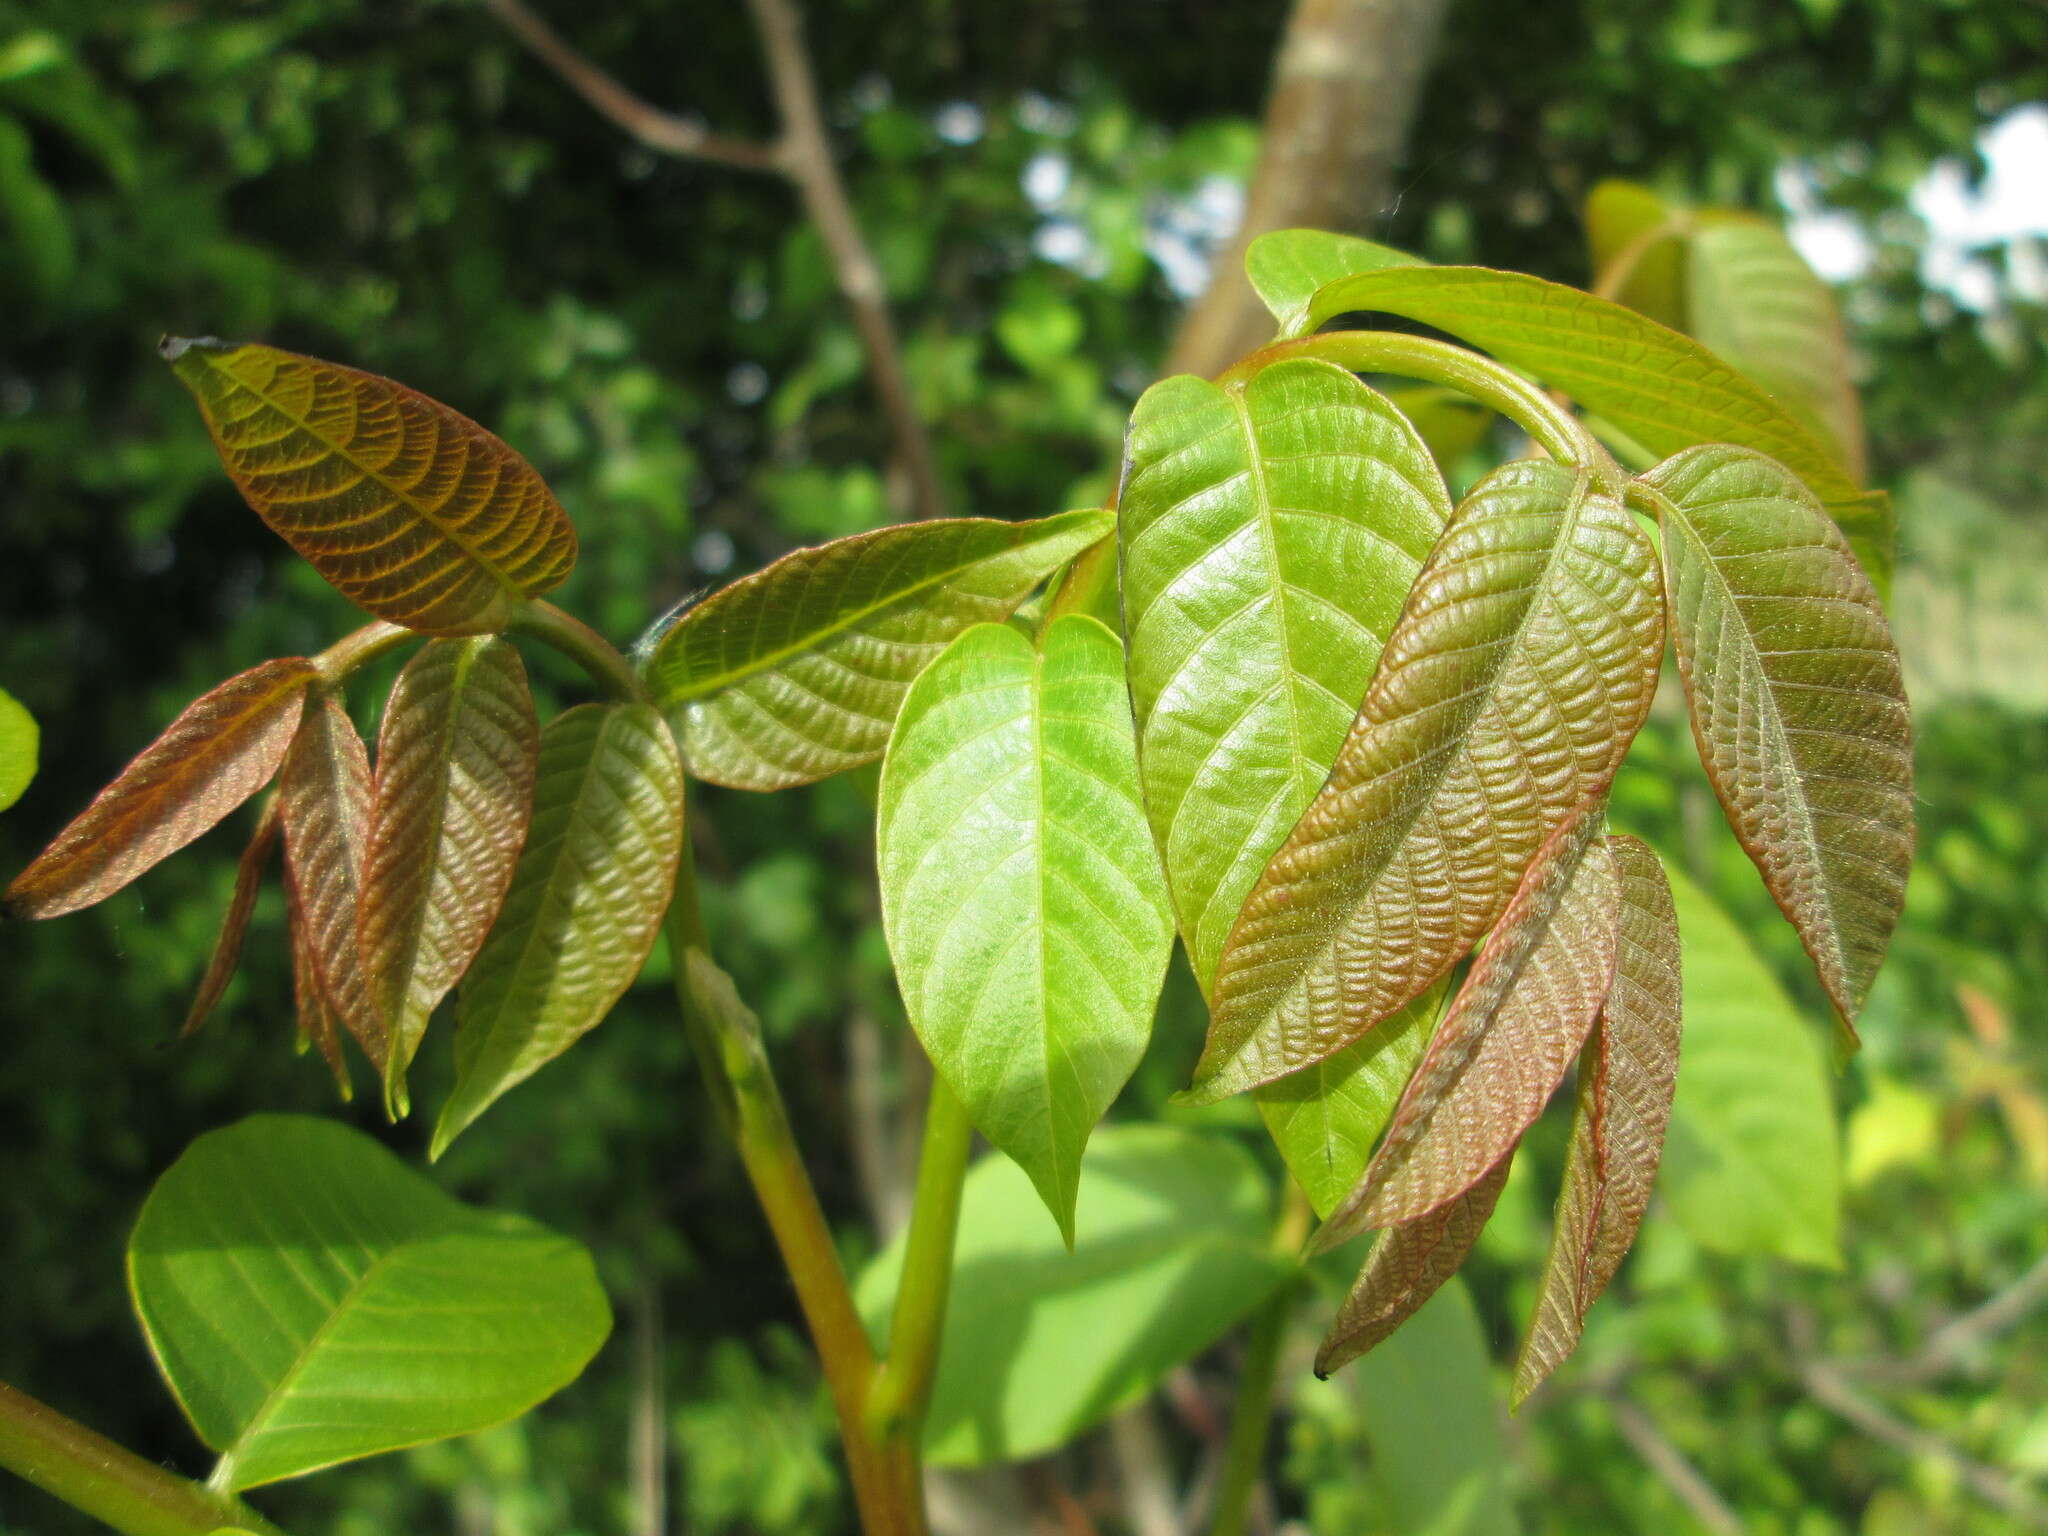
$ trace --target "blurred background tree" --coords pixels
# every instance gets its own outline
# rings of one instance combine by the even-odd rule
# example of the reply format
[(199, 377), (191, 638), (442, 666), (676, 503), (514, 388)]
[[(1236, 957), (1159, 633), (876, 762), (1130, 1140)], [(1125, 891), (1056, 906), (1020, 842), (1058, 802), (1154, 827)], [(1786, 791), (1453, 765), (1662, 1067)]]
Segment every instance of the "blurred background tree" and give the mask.
[[(1407, 1), (1349, 39), (1316, 110), (1287, 117), (1283, 16), (1272, 5), (840, 0), (806, 17), (830, 144), (880, 273), (948, 509), (1011, 518), (1100, 503), (1112, 486), (1126, 409), (1167, 360), (1203, 357), (1187, 308), (1228, 261), (1249, 185), (1253, 220), (1334, 223), (1429, 255), (1589, 281), (1579, 206), (1598, 179), (1622, 174), (1680, 198), (1782, 211), (1840, 289), (1864, 379), (1876, 481), (1899, 493), (1905, 550), (1895, 602), (1921, 715), (1922, 861), (1857, 1064), (1833, 1085), (1843, 1123), (1846, 1247), (1838, 1273), (1714, 1253), (1657, 1215), (1573, 1368), (1505, 1432), (1506, 1499), (1431, 1529), (1969, 1533), (2037, 1528), (2048, 1463), (2048, 1097), (2048, 672), (2048, 10), (2016, 0)], [(546, 473), (578, 522), (586, 553), (566, 599), (623, 643), (671, 603), (794, 546), (892, 521), (915, 503), (817, 226), (782, 178), (655, 153), (606, 122), (468, 0), (5, 0), (0, 29), (0, 682), (44, 721), (44, 774), (0, 826), (0, 867), (15, 869), (182, 702), (259, 655), (310, 650), (352, 623), (347, 607), (245, 513), (152, 344), (160, 331), (265, 339), (400, 377), (500, 430)], [(280, 1490), (269, 1506), (301, 1532), (640, 1533), (666, 1487), (670, 1530), (825, 1534), (850, 1528), (816, 1382), (775, 1259), (659, 1003), (628, 1005), (606, 1029), (463, 1140), (441, 1171), (456, 1191), (572, 1229), (599, 1249), (624, 1325), (585, 1381), (525, 1424)], [(279, 912), (260, 912), (245, 976), (198, 1046), (169, 1049), (231, 879), (223, 857), (179, 862), (68, 924), (0, 930), (0, 1373), (142, 1451), (196, 1471), (200, 1452), (160, 1394), (114, 1277), (140, 1194), (192, 1135), (256, 1107), (322, 1109), (376, 1128), (374, 1102), (335, 1111), (321, 1068), (290, 1053)], [(772, 802), (706, 790), (699, 846), (723, 957), (762, 1010), (852, 1264), (899, 1218), (916, 1092), (877, 921), (861, 791), (842, 781)], [(949, 1484), (955, 1530), (1184, 1530), (1169, 1498), (1219, 1459), (1234, 1340), (1099, 1436), (1021, 1471)], [(614, 0), (552, 14), (574, 45), (656, 105), (755, 141), (773, 136), (777, 109), (747, 12)], [(1400, 1483), (1415, 1451), (1364, 1385), (1319, 1387), (1289, 1371), (1272, 1515), (1326, 1535), (1424, 1528)], [(1812, 1021), (1820, 1002), (1663, 716), (1669, 771), (1635, 774), (1616, 802), (1737, 914)], [(1479, 1328), (1502, 1355), (1545, 1225), (1533, 1183), (1510, 1193), (1473, 1273)], [(1128, 1107), (1154, 1113), (1194, 1059), (1199, 1005), (1180, 987)], [(0, 1486), (0, 1532), (80, 1532), (62, 1510)], [(1280, 152), (1335, 111), (1349, 126), (1291, 192)], [(428, 1099), (448, 1072), (446, 1033), (422, 1062)], [(1301, 0), (1296, 21), (1345, 25), (1345, 7)], [(416, 1156), (421, 1129), (380, 1132)]]

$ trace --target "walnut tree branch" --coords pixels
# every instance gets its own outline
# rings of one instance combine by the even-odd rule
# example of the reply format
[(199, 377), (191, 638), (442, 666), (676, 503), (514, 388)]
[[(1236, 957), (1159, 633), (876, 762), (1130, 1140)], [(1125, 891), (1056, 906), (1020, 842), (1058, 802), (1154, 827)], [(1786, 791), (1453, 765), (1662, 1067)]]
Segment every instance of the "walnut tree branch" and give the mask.
[(529, 51), (606, 118), (647, 148), (670, 156), (782, 175), (795, 187), (824, 244), (839, 289), (865, 354), (868, 372), (889, 429), (896, 458), (907, 478), (913, 514), (920, 519), (944, 515), (944, 499), (930, 440), (917, 411), (879, 269), (856, 218), (826, 135), (813, 67), (803, 40), (801, 16), (791, 0), (748, 0), (782, 123), (773, 145), (713, 133), (695, 119), (653, 107), (572, 47), (522, 0), (482, 0), (486, 7)]

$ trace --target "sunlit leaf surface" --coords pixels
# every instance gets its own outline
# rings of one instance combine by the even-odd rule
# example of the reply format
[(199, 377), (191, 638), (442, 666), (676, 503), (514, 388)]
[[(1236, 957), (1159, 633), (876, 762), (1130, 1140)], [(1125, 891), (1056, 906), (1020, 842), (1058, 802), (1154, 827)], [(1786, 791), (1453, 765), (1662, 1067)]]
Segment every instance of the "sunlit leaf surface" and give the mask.
[(158, 1364), (202, 1439), (222, 1456), (214, 1485), (236, 1491), (371, 1454), (483, 1429), (522, 1413), (575, 1378), (610, 1331), (610, 1310), (585, 1249), (522, 1218), (488, 1213), (456, 1203), (362, 1134), (325, 1120), (260, 1114), (199, 1138), (156, 1184), (129, 1243), (128, 1270), (133, 1299)]
[(660, 716), (647, 705), (593, 704), (574, 707), (541, 731), (531, 824), (498, 920), (463, 982), (458, 1012), (456, 1085), (435, 1126), (433, 1156), (439, 1154), (500, 1095), (530, 1076), (600, 1022), (637, 976), (655, 940), (675, 881), (683, 828), (683, 779), (674, 744)]
[(1837, 530), (1805, 488), (1779, 464), (1737, 447), (1706, 447), (1678, 454), (1638, 481), (1638, 493), (1660, 520), (1673, 635), (1700, 754), (1731, 824), (1802, 940), (1842, 1017), (1853, 1023), (1898, 922), (1915, 842), (1910, 718), (1897, 650), (1876, 595)]
[(879, 758), (887, 743), (891, 724), (912, 680), (954, 637), (975, 623), (1001, 621), (1045, 578), (1113, 530), (1111, 514), (1091, 509), (1021, 524), (967, 518), (903, 524), (797, 551), (690, 609), (661, 640), (643, 668), (651, 691), (673, 724), (690, 773), (709, 782), (762, 791), (807, 783)]
[(1663, 636), (1653, 548), (1622, 506), (1566, 466), (1537, 460), (1510, 463), (1480, 483), (1461, 506), (1416, 587), (1330, 777), (1254, 886), (1220, 961), (1209, 1039), (1191, 1093), (1207, 1101), (1297, 1069), (1343, 1048), (1441, 977), (1497, 920), (1542, 841), (1573, 809), (1604, 790), (1650, 704)]
[(1148, 810), (1197, 980), (1209, 988), (1226, 935), (1257, 875), (1328, 774), (1410, 586), (1450, 512), (1441, 477), (1414, 431), (1386, 400), (1338, 367), (1315, 360), (1292, 360), (1264, 369), (1246, 384), (1224, 388), (1189, 376), (1169, 379), (1147, 391), (1133, 414), (1119, 515), (1131, 687)]
[(1244, 264), (1250, 283), (1277, 322), (1281, 337), (1299, 336), (1315, 328), (1306, 322), (1314, 296), (1324, 286), (1343, 277), (1388, 266), (1419, 264), (1421, 259), (1402, 251), (1353, 236), (1312, 229), (1282, 229), (1258, 236), (1247, 245)]
[(373, 1000), (358, 944), (358, 919), (371, 807), (371, 770), (366, 750), (338, 696), (323, 690), (310, 701), (279, 776), (279, 806), (288, 881), (295, 900), (311, 969), (309, 980), (331, 1016), (354, 1038), (381, 1072), (388, 1053), (388, 1029)]
[(1049, 625), (1038, 647), (1009, 625), (980, 625), (964, 633), (912, 684), (885, 759), (880, 795), (878, 858), (885, 924), (907, 1011), (933, 1062), (985, 1136), (1027, 1170), (1064, 1233), (1071, 1237), (1082, 1147), (1143, 1054), (1173, 937), (1164, 884), (1141, 808), (1121, 645), (1098, 620), (1072, 615)]
[(39, 734), (37, 723), (27, 709), (4, 690), (0, 690), (0, 810), (6, 810), (17, 802), (35, 776), (38, 762)]
[(229, 475), (265, 522), (352, 601), (380, 618), (431, 634), (469, 634), (501, 629), (521, 600), (558, 586), (574, 564), (577, 540), (566, 516), (535, 470), (509, 446), (466, 417), (392, 380), (261, 345), (170, 339), (163, 353), (198, 402)]
[(1497, 1203), (1512, 1160), (1512, 1150), (1464, 1194), (1420, 1218), (1381, 1232), (1315, 1359), (1315, 1374), (1324, 1378), (1387, 1338), (1449, 1280), (1466, 1258)]
[(1681, 1002), (1680, 938), (1670, 888), (1657, 855), (1635, 838), (1609, 838), (1620, 876), (1620, 918), (1615, 979), (1594, 1032), (1580, 1060), (1572, 1133), (1543, 1282), (1517, 1363), (1512, 1400), (1521, 1402), (1576, 1348), (1588, 1310), (1609, 1283), (1636, 1237), (1661, 1157), (1679, 1065)]
[(11, 883), (3, 904), (8, 915), (20, 918), (56, 916), (101, 901), (214, 826), (268, 782), (282, 762), (298, 725), (307, 690), (316, 675), (311, 663), (299, 657), (269, 661), (236, 676), (195, 701)]
[(1599, 808), (1589, 805), (1551, 836), (1484, 944), (1410, 1081), (1363, 1183), (1332, 1215), (1316, 1241), (1324, 1250), (1368, 1227), (1384, 1227), (1416, 1219), (1461, 1194), (1502, 1160), (1541, 1111), (1582, 1045), (1614, 978), (1620, 889), (1614, 857), (1598, 838)]
[(532, 807), (537, 735), (533, 703), (518, 652), (501, 639), (475, 638), (429, 643), (406, 665), (385, 708), (379, 740), (358, 939), (371, 987), (391, 1042), (386, 1068), (387, 1096), (395, 1112), (405, 1106), (405, 1075), (433, 1010), (475, 958), (508, 890)]

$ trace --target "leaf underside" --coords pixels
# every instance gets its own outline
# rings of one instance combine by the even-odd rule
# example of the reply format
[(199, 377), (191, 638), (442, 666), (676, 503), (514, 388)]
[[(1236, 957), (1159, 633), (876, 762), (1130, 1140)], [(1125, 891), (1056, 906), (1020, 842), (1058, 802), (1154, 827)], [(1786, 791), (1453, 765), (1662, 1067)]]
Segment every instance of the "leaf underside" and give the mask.
[(881, 757), (906, 688), (925, 665), (971, 624), (1004, 620), (1038, 584), (1113, 529), (1110, 513), (1078, 511), (1020, 525), (984, 519), (935, 520), (886, 528), (795, 551), (690, 609), (663, 637), (643, 669), (656, 701), (670, 717), (689, 773), (710, 782), (746, 789), (771, 790), (812, 782)]
[(1354, 236), (1311, 229), (1281, 229), (1262, 234), (1248, 244), (1244, 259), (1248, 280), (1276, 321), (1283, 336), (1298, 335), (1316, 293), (1331, 281), (1387, 266), (1420, 264), (1420, 257)]
[(1012, 626), (980, 625), (962, 635), (911, 685), (884, 763), (877, 830), (884, 919), (908, 1014), (933, 1062), (984, 1136), (1024, 1167), (1070, 1242), (1082, 1150), (1090, 1132), (1142, 1057), (1174, 935), (1164, 887), (1141, 807), (1121, 644), (1093, 618), (1069, 615), (1050, 624), (1037, 648)]
[(1387, 1133), (1361, 1185), (1331, 1216), (1315, 1245), (1324, 1251), (1364, 1229), (1409, 1222), (1461, 1195), (1516, 1144), (1569, 1070), (1606, 996), (1614, 975), (1620, 883), (1611, 852), (1598, 839), (1600, 807), (1589, 803), (1558, 829), (1533, 861), (1502, 918), (1487, 938), (1394, 1111)]
[(109, 896), (217, 824), (267, 783), (277, 771), (298, 726), (306, 692), (317, 675), (312, 663), (300, 657), (265, 662), (221, 684), (190, 705), (10, 884), (3, 904), (8, 915), (20, 918), (51, 917), (89, 906)]
[(387, 1101), (394, 1114), (405, 1111), (405, 1075), (433, 1011), (473, 961), (504, 901), (531, 813), (538, 731), (525, 672), (516, 649), (502, 640), (483, 637), (430, 642), (407, 664), (387, 704), (380, 729), (358, 940), (391, 1045), (385, 1069)]
[(181, 1031), (181, 1037), (190, 1037), (202, 1027), (224, 994), (237, 969), (247, 930), (260, 893), (261, 882), (279, 842), (280, 822), (277, 799), (273, 796), (264, 804), (256, 826), (239, 859), (233, 889), (216, 942)]
[(1616, 978), (1580, 1063), (1572, 1133), (1543, 1282), (1516, 1365), (1511, 1401), (1518, 1405), (1576, 1348), (1588, 1310), (1612, 1278), (1631, 1246), (1647, 1208), (1667, 1129), (1679, 1064), (1681, 1009), (1680, 939), (1669, 885), (1656, 854), (1635, 838), (1618, 836), (1607, 839), (1621, 877)]
[(1531, 459), (1497, 469), (1466, 497), (1416, 585), (1329, 778), (1252, 889), (1221, 958), (1209, 1037), (1190, 1095), (1205, 1102), (1300, 1068), (1356, 1040), (1450, 969), (1497, 919), (1545, 838), (1577, 807), (1603, 792), (1649, 707), (1663, 641), (1653, 547), (1618, 501), (1594, 489), (1585, 474)]
[(1317, 1355), (1313, 1370), (1323, 1379), (1383, 1341), (1420, 1308), (1462, 1265), (1495, 1207), (1512, 1161), (1511, 1151), (1459, 1198), (1414, 1221), (1390, 1228), (1379, 1236)]
[(1661, 526), (1671, 624), (1697, 746), (1729, 821), (1801, 938), (1842, 1018), (1852, 1026), (1900, 916), (1915, 842), (1910, 718), (1897, 650), (1875, 593), (1840, 534), (1806, 488), (1782, 467), (1739, 447), (1706, 447), (1677, 454), (1637, 482)]
[(354, 1038), (381, 1073), (389, 1050), (386, 1027), (372, 996), (357, 941), (362, 876), (371, 806), (371, 770), (366, 750), (338, 696), (324, 690), (311, 700), (279, 775), (279, 804), (288, 876), (296, 899), (313, 989), (329, 1015)]
[(429, 634), (477, 634), (502, 628), (520, 601), (557, 587), (574, 565), (577, 541), (566, 515), (536, 471), (504, 442), (459, 413), (389, 379), (261, 345), (172, 340), (163, 351), (199, 404), (226, 470), (258, 516), (349, 599), (377, 617)]
[(1327, 776), (1407, 593), (1451, 511), (1442, 478), (1411, 426), (1387, 400), (1338, 367), (1315, 360), (1292, 360), (1264, 369), (1246, 385), (1225, 388), (1191, 377), (1172, 378), (1150, 389), (1133, 412), (1119, 516), (1131, 690), (1148, 811), (1194, 971), (1206, 993), (1232, 922), (1260, 871)]
[(138, 1222), (127, 1253), (131, 1294), (158, 1364), (201, 1437), (223, 1456), (213, 1485), (237, 1491), (359, 1457), (485, 1428), (521, 1413), (577, 1376), (609, 1331), (609, 1308), (583, 1248), (530, 1222), (459, 1205), (358, 1132), (330, 1122), (298, 1116), (260, 1115), (199, 1138), (157, 1184)]
[(458, 1007), (456, 1084), (438, 1119), (431, 1153), (436, 1157), (499, 1096), (530, 1076), (602, 1021), (638, 974), (657, 936), (676, 877), (683, 827), (683, 778), (673, 741), (658, 713), (648, 705), (592, 704), (575, 707), (549, 723), (540, 734), (531, 823), (498, 919), (463, 981)]

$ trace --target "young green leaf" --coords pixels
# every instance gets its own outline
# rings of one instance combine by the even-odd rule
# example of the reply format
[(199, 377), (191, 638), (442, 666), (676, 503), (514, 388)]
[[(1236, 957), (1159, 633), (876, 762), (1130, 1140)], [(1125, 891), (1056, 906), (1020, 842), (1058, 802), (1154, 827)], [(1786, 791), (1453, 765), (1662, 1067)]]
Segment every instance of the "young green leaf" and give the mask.
[(1744, 448), (1713, 446), (1681, 452), (1641, 478), (1631, 492), (1659, 518), (1672, 631), (1700, 755), (1731, 824), (1800, 937), (1843, 1019), (1852, 1026), (1898, 920), (1915, 841), (1910, 717), (1897, 650), (1874, 590), (1814, 497), (1786, 468)]
[(979, 519), (937, 520), (890, 527), (795, 551), (692, 608), (662, 637), (642, 669), (657, 702), (669, 716), (690, 773), (708, 782), (766, 791), (808, 783), (880, 757), (905, 690), (928, 662), (969, 625), (1005, 619), (1036, 585), (1113, 530), (1109, 512), (1078, 510), (1026, 524)]
[(207, 831), (264, 786), (276, 772), (298, 727), (306, 692), (318, 673), (303, 657), (268, 661), (223, 683), (193, 703), (12, 882), (0, 907), (16, 918), (51, 917), (91, 905), (107, 897)]
[(1607, 180), (1597, 184), (1587, 198), (1585, 213), (1594, 280), (1588, 287), (1674, 330), (1687, 331), (1685, 243), (1690, 218), (1647, 187), (1621, 180)]
[(878, 824), (878, 859), (885, 926), (909, 1017), (934, 1064), (984, 1135), (1025, 1169), (1071, 1243), (1081, 1152), (1092, 1129), (1142, 1057), (1172, 943), (1171, 913), (1141, 805), (1121, 644), (1098, 620), (1070, 615), (1049, 625), (1038, 648), (1009, 625), (981, 625), (962, 634), (910, 687), (884, 762)]
[(1485, 943), (1407, 1086), (1382, 1143), (1358, 1188), (1330, 1216), (1313, 1245), (1322, 1252), (1366, 1229), (1413, 1221), (1462, 1194), (1501, 1160), (1534, 1121), (1578, 1054), (1615, 978), (1621, 884), (1613, 853), (1597, 838), (1601, 808), (1590, 803), (1550, 836)]
[(1653, 547), (1619, 502), (1564, 465), (1531, 459), (1508, 464), (1480, 483), (1461, 506), (1417, 583), (1329, 779), (1255, 884), (1221, 957), (1209, 1037), (1191, 1094), (1208, 1102), (1339, 1051), (1445, 974), (1496, 921), (1545, 838), (1578, 806), (1603, 792), (1650, 704), (1663, 641)]
[(508, 445), (463, 415), (389, 379), (265, 346), (169, 338), (161, 350), (197, 401), (228, 473), (258, 516), (349, 599), (379, 618), (430, 634), (476, 634), (502, 628), (521, 601), (556, 587), (575, 564), (576, 536), (565, 514), (536, 471)]
[(258, 1115), (197, 1139), (152, 1190), (129, 1243), (128, 1272), (133, 1301), (162, 1372), (203, 1441), (222, 1455), (212, 1485), (235, 1492), (356, 1458), (485, 1428), (521, 1414), (577, 1377), (609, 1332), (611, 1313), (584, 1248), (522, 1218), (479, 1211), (451, 1200), (368, 1137), (337, 1124), (301, 1116)]
[[(1292, 1259), (1271, 1247), (1271, 1182), (1248, 1154), (1230, 1140), (1157, 1123), (1103, 1126), (1083, 1155), (1077, 1228), (1071, 1252), (1038, 1213), (1039, 1195), (1019, 1168), (1002, 1155), (981, 1158), (967, 1173), (937, 1375), (924, 1438), (925, 1459), (936, 1466), (974, 1466), (1033, 1457), (1054, 1450), (1153, 1390), (1170, 1372), (1215, 1344), (1234, 1324), (1298, 1271)], [(901, 1237), (860, 1275), (855, 1297), (872, 1333), (887, 1329), (903, 1262)]]
[(36, 722), (28, 710), (4, 690), (0, 690), (0, 811), (6, 810), (17, 802), (35, 776), (38, 762), (39, 734)]
[(1316, 327), (1305, 323), (1313, 297), (1324, 286), (1343, 277), (1388, 266), (1421, 264), (1420, 257), (1353, 236), (1312, 229), (1283, 229), (1260, 235), (1248, 244), (1244, 259), (1247, 276), (1258, 295), (1278, 323), (1281, 338), (1305, 335)]
[(1865, 495), (1835, 453), (1766, 390), (1690, 338), (1617, 304), (1534, 277), (1482, 268), (1421, 266), (1386, 269), (1340, 280), (1319, 291), (1310, 310), (1311, 329), (1349, 310), (1387, 311), (1436, 326), (1561, 389), (1589, 411), (1607, 419), (1653, 454), (1666, 455), (1706, 442), (1740, 445), (1773, 457), (1790, 469), (1844, 520), (1868, 521), (1874, 514)]
[(1765, 387), (1827, 447), (1854, 480), (1863, 478), (1865, 455), (1863, 427), (1842, 320), (1829, 289), (1777, 227), (1750, 215), (1715, 215), (1704, 218), (1686, 243), (1688, 332), (1717, 355)]
[(517, 651), (503, 640), (480, 637), (429, 643), (407, 664), (387, 704), (380, 730), (358, 937), (373, 994), (391, 1043), (386, 1065), (386, 1102), (394, 1115), (406, 1112), (405, 1074), (433, 1011), (474, 959), (503, 903), (531, 815), (538, 731), (526, 675)]
[(1588, 1310), (1610, 1281), (1635, 1239), (1660, 1161), (1678, 1073), (1682, 990), (1680, 939), (1670, 887), (1658, 857), (1636, 838), (1608, 838), (1620, 875), (1620, 918), (1615, 981), (1580, 1063), (1572, 1134), (1544, 1279), (1517, 1362), (1511, 1402), (1518, 1406), (1577, 1346)]
[(1512, 1163), (1512, 1150), (1458, 1198), (1415, 1220), (1389, 1228), (1379, 1236), (1315, 1358), (1314, 1373), (1323, 1379), (1385, 1340), (1451, 1278), (1462, 1264), (1492, 1214)]
[(367, 753), (337, 694), (322, 690), (311, 700), (279, 775), (279, 805), (288, 874), (303, 923), (315, 994), (382, 1072), (389, 1048), (388, 1030), (370, 991), (356, 936), (371, 803), (371, 771)]
[(1659, 1181), (1663, 1203), (1695, 1241), (1720, 1253), (1766, 1253), (1818, 1267), (1838, 1267), (1841, 1218), (1840, 1153), (1828, 1063), (1820, 1040), (1733, 920), (1713, 899), (1676, 873), (1670, 879), (1682, 944), (1685, 1048)]
[(265, 802), (256, 827), (239, 860), (230, 901), (206, 970), (183, 1025), (180, 1037), (195, 1035), (218, 1004), (235, 973), (249, 924), (260, 892), (261, 882), (279, 840), (280, 815), (275, 795)]
[(1319, 1218), (1327, 1216), (1355, 1190), (1438, 1021), (1447, 987), (1441, 982), (1352, 1044), (1302, 1070), (1256, 1087), (1252, 1094), (1268, 1131)]
[(431, 1154), (436, 1157), (499, 1096), (537, 1071), (600, 1022), (635, 979), (651, 950), (674, 885), (683, 836), (683, 777), (673, 740), (657, 712), (647, 705), (591, 704), (570, 709), (541, 731), (532, 819), (502, 911), (464, 981), (458, 1009), (457, 1080), (435, 1128)]
[(1301, 358), (1277, 364), (1228, 389), (1186, 375), (1152, 386), (1133, 411), (1119, 515), (1130, 683), (1148, 811), (1196, 978), (1207, 991), (1232, 922), (1255, 879), (1329, 772), (1411, 584), (1450, 514), (1442, 479), (1410, 424), (1382, 397), (1334, 364)]

